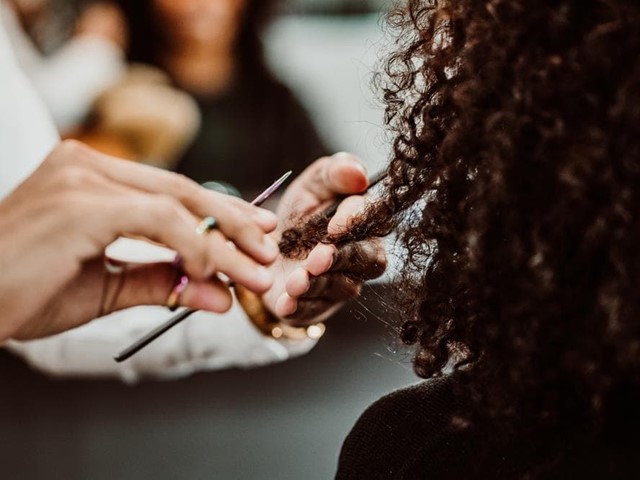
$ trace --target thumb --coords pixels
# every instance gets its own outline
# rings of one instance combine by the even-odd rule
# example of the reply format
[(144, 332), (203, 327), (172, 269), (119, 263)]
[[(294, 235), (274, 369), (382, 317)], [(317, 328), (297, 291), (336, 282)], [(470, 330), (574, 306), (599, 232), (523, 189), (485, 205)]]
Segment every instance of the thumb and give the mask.
[(340, 196), (361, 193), (367, 189), (369, 183), (366, 170), (362, 161), (354, 155), (346, 153), (339, 153), (329, 157), (323, 157), (312, 164), (300, 174), (287, 190), (283, 196), (279, 210), (294, 210), (298, 213), (311, 211), (324, 203), (331, 201)]
[(328, 163), (324, 166), (322, 187), (327, 191), (319, 193), (323, 193), (327, 196), (321, 200), (326, 200), (331, 199), (337, 195), (350, 195), (364, 192), (367, 189), (369, 182), (366, 169), (363, 163), (357, 156), (347, 153), (342, 152), (334, 155)]

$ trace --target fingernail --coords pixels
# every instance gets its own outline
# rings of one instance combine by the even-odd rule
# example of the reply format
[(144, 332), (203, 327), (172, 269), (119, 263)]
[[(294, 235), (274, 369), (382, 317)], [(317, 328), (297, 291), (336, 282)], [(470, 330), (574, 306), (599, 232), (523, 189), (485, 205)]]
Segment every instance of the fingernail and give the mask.
[(335, 154), (334, 153), (333, 158), (346, 160), (354, 164), (359, 169), (364, 173), (366, 174), (366, 169), (362, 164), (357, 158), (356, 156), (350, 153), (346, 152), (339, 152)]
[(174, 268), (177, 268), (181, 266), (183, 261), (182, 256), (178, 253), (177, 252), (171, 264)]

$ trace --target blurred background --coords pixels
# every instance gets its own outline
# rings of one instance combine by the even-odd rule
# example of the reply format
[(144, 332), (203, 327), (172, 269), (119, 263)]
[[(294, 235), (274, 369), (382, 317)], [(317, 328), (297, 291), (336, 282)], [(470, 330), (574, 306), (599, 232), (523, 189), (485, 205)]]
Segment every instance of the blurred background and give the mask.
[[(24, 67), (50, 109), (63, 136), (78, 138), (106, 152), (185, 173), (200, 182), (215, 181), (248, 197), (290, 167), (298, 172), (320, 155), (346, 150), (360, 155), (373, 172), (384, 164), (389, 154), (389, 139), (385, 136), (380, 95), (372, 88), (372, 77), (387, 46), (383, 25), (387, 0), (200, 0), (214, 6), (194, 20), (181, 10), (182, 0), (143, 0), (116, 2), (13, 0), (3, 21), (11, 23)], [(385, 299), (389, 285), (367, 286), (361, 299), (350, 304), (329, 323), (326, 335), (308, 355), (263, 368), (200, 373), (176, 381), (147, 381), (127, 386), (116, 380), (52, 379), (29, 369), (23, 362), (4, 351), (0, 352), (0, 374), (5, 392), (0, 398), (0, 427), (3, 433), (0, 451), (3, 478), (116, 479), (332, 479), (342, 441), (362, 411), (379, 396), (415, 381), (408, 352), (397, 345), (397, 315)], [(101, 55), (74, 41), (86, 33), (105, 39)]]

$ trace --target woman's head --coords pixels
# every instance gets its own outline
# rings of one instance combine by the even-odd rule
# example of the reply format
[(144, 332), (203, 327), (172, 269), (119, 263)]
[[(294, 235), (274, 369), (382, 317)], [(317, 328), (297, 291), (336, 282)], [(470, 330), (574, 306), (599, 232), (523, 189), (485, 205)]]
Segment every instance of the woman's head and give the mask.
[[(640, 4), (633, 0), (408, 0), (408, 6), (391, 17), (392, 24), (400, 29), (396, 52), (387, 63), (384, 89), (388, 120), (396, 135), (394, 155), (384, 197), (354, 228), (350, 240), (384, 233), (403, 220), (401, 239), (410, 253), (403, 279), (408, 320), (402, 329), (405, 342), (418, 345), (415, 367), (420, 376), (438, 376), (447, 363), (455, 363), (463, 385), (484, 406), (483, 411), (503, 415), (526, 412), (549, 416), (564, 401), (559, 393), (563, 388), (599, 408), (613, 384), (640, 381), (640, 60)], [(415, 204), (421, 207), (422, 215), (416, 216)]]
[(241, 28), (248, 0), (151, 0), (151, 11), (153, 19), (166, 42), (181, 50), (194, 47), (209, 46), (215, 49), (232, 49)]
[(130, 58), (134, 61), (157, 64), (163, 53), (170, 49), (185, 51), (196, 48), (209, 47), (212, 51), (230, 49), (239, 64), (240, 68), (248, 68), (256, 63), (262, 65), (262, 50), (259, 36), (269, 16), (278, 0), (142, 0), (130, 1), (122, 0), (120, 3), (128, 18), (131, 38)]

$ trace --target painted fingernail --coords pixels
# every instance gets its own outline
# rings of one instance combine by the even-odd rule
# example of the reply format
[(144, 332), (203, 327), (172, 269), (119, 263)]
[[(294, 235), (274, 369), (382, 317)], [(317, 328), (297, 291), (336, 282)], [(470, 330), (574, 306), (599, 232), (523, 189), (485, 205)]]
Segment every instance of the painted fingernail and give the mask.
[(177, 268), (181, 266), (183, 261), (183, 260), (182, 256), (178, 253), (177, 252), (171, 264), (172, 267)]

